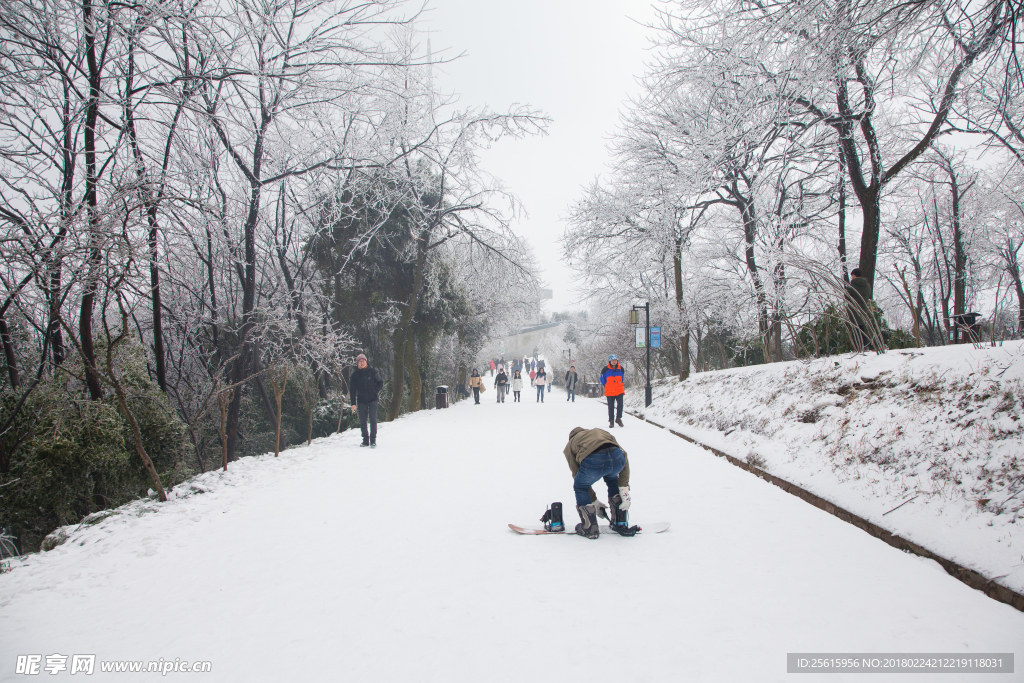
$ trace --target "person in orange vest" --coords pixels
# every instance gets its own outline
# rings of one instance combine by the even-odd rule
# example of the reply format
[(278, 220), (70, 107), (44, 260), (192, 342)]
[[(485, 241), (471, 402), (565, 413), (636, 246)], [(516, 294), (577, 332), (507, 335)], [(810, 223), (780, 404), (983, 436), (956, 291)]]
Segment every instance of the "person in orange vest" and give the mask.
[(609, 358), (609, 364), (601, 371), (600, 380), (604, 388), (604, 394), (607, 398), (609, 421), (609, 428), (613, 428), (616, 424), (623, 428), (622, 416), (624, 404), (624, 370), (619, 364), (616, 354), (611, 354)]

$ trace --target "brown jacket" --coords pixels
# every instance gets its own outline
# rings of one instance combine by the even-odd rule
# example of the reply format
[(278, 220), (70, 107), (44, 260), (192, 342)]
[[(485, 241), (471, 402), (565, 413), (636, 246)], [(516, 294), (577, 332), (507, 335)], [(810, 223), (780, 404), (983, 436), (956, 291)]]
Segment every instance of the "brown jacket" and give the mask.
[(482, 387), (483, 382), (481, 376), (477, 375), (470, 375), (469, 381), (470, 387)]
[[(563, 452), (565, 456), (573, 477), (578, 473), (580, 463), (589, 455), (603, 446), (610, 444), (621, 449), (621, 447), (610, 433), (601, 429), (585, 429), (581, 427), (576, 427), (570, 433), (569, 440)], [(629, 467), (628, 456), (623, 448), (626, 463), (619, 475), (618, 484), (621, 487), (629, 485)], [(590, 491), (591, 501), (596, 500), (596, 494), (592, 487)]]

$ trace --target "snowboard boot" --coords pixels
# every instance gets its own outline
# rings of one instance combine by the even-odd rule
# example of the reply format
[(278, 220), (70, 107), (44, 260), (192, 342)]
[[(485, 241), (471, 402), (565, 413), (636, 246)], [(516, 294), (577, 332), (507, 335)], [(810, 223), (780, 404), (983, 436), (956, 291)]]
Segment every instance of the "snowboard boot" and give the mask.
[(618, 507), (622, 502), (621, 496), (617, 494), (609, 499), (609, 521), (612, 526), (628, 526), (628, 510), (623, 510)]
[(599, 537), (599, 528), (596, 507), (592, 502), (591, 504), (582, 506), (576, 506), (581, 519), (581, 523), (576, 525), (575, 530), (576, 533), (590, 539), (595, 539)]
[(621, 416), (620, 418), (616, 418), (615, 423), (620, 427), (624, 427), (624, 425), (621, 419)]
[(617, 494), (609, 500), (609, 518), (612, 530), (621, 535), (629, 537), (635, 536), (640, 529), (638, 526), (629, 527), (628, 522), (628, 510), (623, 510), (618, 507), (622, 501), (621, 496)]
[(559, 502), (554, 502), (548, 508), (540, 520), (544, 523), (544, 529), (549, 532), (558, 533), (565, 531), (565, 527), (562, 512), (562, 504)]

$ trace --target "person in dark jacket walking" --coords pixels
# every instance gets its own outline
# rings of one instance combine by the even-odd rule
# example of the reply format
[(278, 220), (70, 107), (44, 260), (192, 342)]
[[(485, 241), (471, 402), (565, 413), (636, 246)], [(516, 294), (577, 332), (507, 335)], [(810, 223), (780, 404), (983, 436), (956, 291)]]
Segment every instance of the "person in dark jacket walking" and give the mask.
[(600, 378), (608, 404), (609, 428), (613, 428), (616, 423), (619, 427), (623, 427), (622, 417), (624, 405), (624, 370), (618, 362), (616, 355), (612, 354), (609, 358), (609, 363), (601, 372)]
[(362, 447), (376, 447), (378, 400), (379, 393), (382, 389), (384, 382), (379, 370), (369, 366), (365, 355), (359, 354), (357, 358), (357, 369), (352, 372), (349, 381), (352, 410), (358, 412), (362, 436)]
[(508, 378), (503, 368), (499, 368), (498, 373), (495, 378), (494, 386), (497, 390), (497, 402), (504, 403), (507, 392)]
[[(609, 518), (613, 531), (626, 536), (632, 536), (638, 531), (637, 527), (629, 527), (627, 511), (630, 506), (629, 480), (630, 474), (628, 456), (612, 435), (602, 429), (587, 429), (577, 427), (571, 430), (568, 443), (563, 451), (574, 480), (573, 486), (577, 510), (582, 521), (575, 528), (577, 534), (593, 539), (599, 537), (598, 516)], [(598, 499), (592, 485), (602, 478), (607, 486), (610, 510)]]
[(565, 383), (567, 394), (567, 402), (571, 399), (574, 403), (575, 397), (576, 384), (578, 383), (578, 376), (573, 365), (571, 366), (565, 377)]

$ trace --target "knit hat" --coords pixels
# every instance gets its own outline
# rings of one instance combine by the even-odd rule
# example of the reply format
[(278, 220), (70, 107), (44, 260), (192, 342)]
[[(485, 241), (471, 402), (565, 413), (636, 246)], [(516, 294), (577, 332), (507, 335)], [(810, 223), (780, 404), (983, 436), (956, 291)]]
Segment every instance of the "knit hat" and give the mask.
[(359, 354), (356, 358), (357, 363), (360, 360), (367, 361), (367, 357), (363, 354)]
[(616, 361), (618, 360), (617, 355), (613, 354), (612, 353), (609, 357), (609, 361), (616, 360)]

